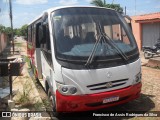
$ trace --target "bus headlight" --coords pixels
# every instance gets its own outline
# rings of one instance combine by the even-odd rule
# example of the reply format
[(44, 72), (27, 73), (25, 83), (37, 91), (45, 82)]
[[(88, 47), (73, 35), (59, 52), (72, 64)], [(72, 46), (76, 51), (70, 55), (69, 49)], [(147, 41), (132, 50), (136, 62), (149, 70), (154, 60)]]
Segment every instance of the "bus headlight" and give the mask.
[(133, 81), (133, 84), (137, 84), (137, 83), (141, 82), (141, 78), (142, 74), (140, 73), (138, 73), (135, 77)]
[(68, 91), (68, 87), (62, 87), (62, 92), (67, 92)]
[(79, 92), (78, 89), (73, 85), (63, 85), (65, 84), (56, 83), (57, 87), (57, 89), (61, 94), (66, 95), (75, 95), (80, 94), (80, 90)]
[(77, 88), (75, 87), (71, 87), (69, 90), (69, 91), (71, 94), (75, 94), (77, 92)]

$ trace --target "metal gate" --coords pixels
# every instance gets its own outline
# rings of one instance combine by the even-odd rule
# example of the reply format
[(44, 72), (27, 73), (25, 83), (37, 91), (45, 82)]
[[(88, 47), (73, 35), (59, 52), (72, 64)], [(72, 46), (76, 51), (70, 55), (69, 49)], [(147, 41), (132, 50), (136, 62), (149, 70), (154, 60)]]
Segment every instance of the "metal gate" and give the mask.
[(142, 24), (142, 46), (149, 46), (152, 47), (156, 42), (158, 38), (159, 40), (160, 36), (160, 22), (156, 22), (158, 23), (150, 23)]

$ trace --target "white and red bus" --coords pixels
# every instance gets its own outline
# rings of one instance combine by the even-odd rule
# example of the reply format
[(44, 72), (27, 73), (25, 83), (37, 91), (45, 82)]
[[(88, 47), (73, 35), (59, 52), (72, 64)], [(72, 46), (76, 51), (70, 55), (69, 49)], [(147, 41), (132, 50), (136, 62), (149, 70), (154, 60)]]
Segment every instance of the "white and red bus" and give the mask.
[(28, 25), (28, 55), (31, 59), (31, 63), (33, 68), (35, 67), (35, 75), (42, 83), (50, 99), (54, 112), (65, 112), (88, 111), (113, 106), (131, 101), (139, 97), (141, 89), (141, 63), (137, 46), (135, 39), (130, 28), (122, 15), (115, 11), (115, 10), (97, 7), (62, 7), (60, 8), (56, 8), (50, 9), (44, 12), (36, 19)]

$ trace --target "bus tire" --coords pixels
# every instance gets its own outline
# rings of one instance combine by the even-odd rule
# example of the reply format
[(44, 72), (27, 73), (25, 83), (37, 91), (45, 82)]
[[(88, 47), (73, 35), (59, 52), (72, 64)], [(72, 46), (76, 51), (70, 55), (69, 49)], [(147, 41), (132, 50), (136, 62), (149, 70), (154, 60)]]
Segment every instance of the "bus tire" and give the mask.
[(49, 86), (47, 80), (45, 82), (45, 91), (48, 96), (49, 94)]
[(51, 94), (50, 90), (48, 90), (48, 95), (50, 104), (53, 111), (54, 112), (52, 112), (54, 117), (59, 117), (60, 115), (61, 114), (57, 112), (56, 107), (56, 103), (55, 96)]

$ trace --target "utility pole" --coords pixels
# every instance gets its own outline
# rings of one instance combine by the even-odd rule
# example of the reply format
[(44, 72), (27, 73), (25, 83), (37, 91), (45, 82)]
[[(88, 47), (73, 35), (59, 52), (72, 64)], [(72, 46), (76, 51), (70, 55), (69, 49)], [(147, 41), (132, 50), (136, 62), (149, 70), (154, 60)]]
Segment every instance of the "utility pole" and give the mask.
[(126, 5), (125, 7), (125, 16), (126, 14)]
[(13, 20), (12, 9), (12, 5), (11, 0), (9, 0), (9, 4), (10, 14), (8, 15), (10, 15), (11, 29), (11, 37), (12, 43), (13, 53), (13, 55), (15, 50), (14, 45), (13, 32)]

